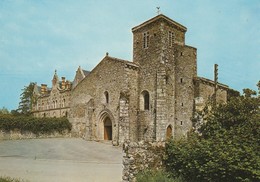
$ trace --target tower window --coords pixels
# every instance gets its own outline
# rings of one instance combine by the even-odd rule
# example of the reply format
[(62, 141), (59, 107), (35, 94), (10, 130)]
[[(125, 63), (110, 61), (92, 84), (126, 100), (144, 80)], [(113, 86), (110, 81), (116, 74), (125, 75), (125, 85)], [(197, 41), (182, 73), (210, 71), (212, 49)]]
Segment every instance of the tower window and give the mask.
[(143, 48), (148, 48), (149, 46), (149, 32), (145, 32), (144, 34), (143, 32)]
[(183, 125), (183, 121), (182, 122), (181, 120), (180, 125)]
[(183, 78), (180, 78), (180, 83), (183, 83)]
[(174, 32), (170, 31), (168, 33), (168, 43), (170, 47), (173, 46), (175, 39), (175, 37)]
[(140, 106), (142, 110), (149, 110), (150, 106), (150, 99), (149, 92), (145, 90), (145, 92), (144, 90), (141, 94), (140, 101)]
[(105, 101), (107, 105), (109, 102), (109, 94), (106, 90), (104, 93), (105, 97)]

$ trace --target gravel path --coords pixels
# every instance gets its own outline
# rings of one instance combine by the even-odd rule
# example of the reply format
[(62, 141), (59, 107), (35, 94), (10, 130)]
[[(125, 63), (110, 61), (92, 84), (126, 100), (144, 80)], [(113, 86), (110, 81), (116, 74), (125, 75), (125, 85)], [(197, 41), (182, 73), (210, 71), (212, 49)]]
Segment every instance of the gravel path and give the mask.
[(74, 138), (66, 139), (40, 139), (18, 140), (0, 141), (0, 176), (8, 176), (16, 178), (20, 178), (34, 182), (89, 182), (104, 182), (102, 181), (111, 182), (117, 182), (121, 181), (122, 167), (122, 150), (118, 147), (114, 147), (109, 143), (92, 142)]

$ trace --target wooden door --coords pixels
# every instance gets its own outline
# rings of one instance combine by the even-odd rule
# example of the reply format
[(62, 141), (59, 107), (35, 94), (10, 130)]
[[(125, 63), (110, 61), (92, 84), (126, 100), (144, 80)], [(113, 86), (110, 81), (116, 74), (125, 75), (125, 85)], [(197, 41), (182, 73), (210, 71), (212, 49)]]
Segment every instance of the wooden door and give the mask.
[(104, 140), (112, 140), (112, 123), (110, 119), (110, 118), (107, 117), (104, 122)]

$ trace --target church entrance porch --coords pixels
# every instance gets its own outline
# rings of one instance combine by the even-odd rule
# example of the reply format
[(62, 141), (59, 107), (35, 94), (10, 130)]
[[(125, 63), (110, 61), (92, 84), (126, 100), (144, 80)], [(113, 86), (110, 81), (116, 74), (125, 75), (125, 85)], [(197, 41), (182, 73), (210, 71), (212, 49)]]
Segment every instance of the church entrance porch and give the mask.
[(104, 140), (112, 140), (112, 123), (109, 117), (106, 117), (104, 121)]

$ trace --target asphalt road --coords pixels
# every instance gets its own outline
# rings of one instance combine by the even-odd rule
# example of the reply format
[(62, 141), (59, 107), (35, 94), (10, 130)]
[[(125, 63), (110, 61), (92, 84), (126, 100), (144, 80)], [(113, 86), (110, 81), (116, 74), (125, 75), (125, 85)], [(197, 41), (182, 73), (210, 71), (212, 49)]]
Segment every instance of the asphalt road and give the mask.
[(19, 178), (33, 182), (109, 182), (120, 182), (122, 174), (122, 150), (118, 147), (114, 147), (109, 143), (103, 143), (86, 141), (81, 139), (72, 138), (70, 139), (37, 139), (0, 141), (0, 176), (7, 176), (15, 178)]

